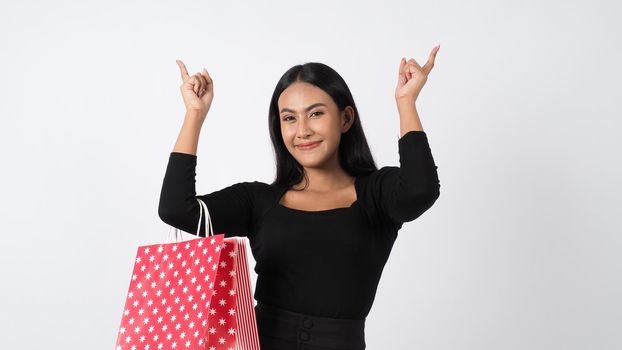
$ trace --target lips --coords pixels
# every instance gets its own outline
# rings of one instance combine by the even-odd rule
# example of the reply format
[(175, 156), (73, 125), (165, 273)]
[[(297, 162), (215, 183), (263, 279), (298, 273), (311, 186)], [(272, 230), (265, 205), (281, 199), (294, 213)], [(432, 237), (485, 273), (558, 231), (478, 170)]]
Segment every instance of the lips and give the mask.
[(307, 149), (311, 149), (317, 146), (321, 141), (317, 141), (317, 142), (306, 143), (304, 144), (300, 144), (295, 147), (297, 147), (304, 150)]

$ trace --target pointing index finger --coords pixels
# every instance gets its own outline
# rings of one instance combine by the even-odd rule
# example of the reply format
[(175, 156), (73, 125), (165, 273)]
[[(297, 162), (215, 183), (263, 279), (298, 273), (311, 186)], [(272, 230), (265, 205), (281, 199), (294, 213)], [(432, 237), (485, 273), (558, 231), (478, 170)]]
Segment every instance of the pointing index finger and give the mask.
[(423, 68), (427, 75), (428, 74), (434, 66), (434, 64), (435, 58), (437, 53), (440, 48), (440, 45), (437, 45), (437, 46), (433, 48), (432, 52), (431, 52), (427, 61)]
[(185, 81), (189, 78), (189, 75), (186, 67), (182, 61), (180, 60), (176, 60), (177, 63), (179, 67), (180, 67), (182, 80)]

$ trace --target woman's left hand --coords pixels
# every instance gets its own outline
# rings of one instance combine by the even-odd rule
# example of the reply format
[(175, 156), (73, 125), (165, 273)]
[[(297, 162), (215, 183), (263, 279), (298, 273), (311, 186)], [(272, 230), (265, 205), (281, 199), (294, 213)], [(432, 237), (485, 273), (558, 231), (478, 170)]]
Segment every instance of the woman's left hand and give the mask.
[(398, 83), (395, 92), (395, 98), (398, 100), (406, 100), (414, 103), (416, 100), (422, 88), (425, 84), (428, 76), (434, 66), (434, 62), (436, 55), (440, 48), (440, 45), (433, 48), (425, 65), (422, 68), (413, 58), (407, 61), (402, 57), (400, 64), (398, 78)]

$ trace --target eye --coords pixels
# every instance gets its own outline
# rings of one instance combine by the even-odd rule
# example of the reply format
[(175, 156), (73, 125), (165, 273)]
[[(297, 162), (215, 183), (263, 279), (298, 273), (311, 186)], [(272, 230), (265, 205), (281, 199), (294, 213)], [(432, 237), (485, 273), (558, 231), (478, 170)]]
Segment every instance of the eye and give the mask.
[[(316, 114), (320, 115), (324, 114), (323, 112), (317, 111), (311, 114), (312, 116)], [(288, 121), (288, 118), (293, 118), (292, 116), (288, 115), (283, 118), (283, 121)]]

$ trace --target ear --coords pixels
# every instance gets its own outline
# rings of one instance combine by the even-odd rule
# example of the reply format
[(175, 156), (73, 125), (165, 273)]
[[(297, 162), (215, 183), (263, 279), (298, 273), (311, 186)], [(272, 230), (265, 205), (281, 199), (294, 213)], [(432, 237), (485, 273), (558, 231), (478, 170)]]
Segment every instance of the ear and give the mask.
[(347, 106), (341, 114), (341, 129), (344, 133), (348, 131), (349, 129), (353, 124), (355, 119), (355, 115), (354, 110), (351, 106)]

